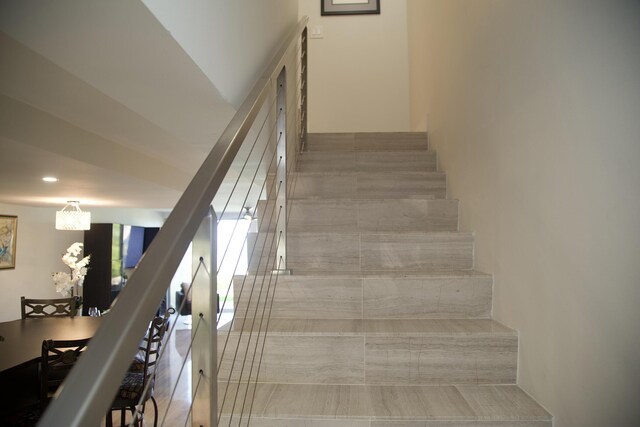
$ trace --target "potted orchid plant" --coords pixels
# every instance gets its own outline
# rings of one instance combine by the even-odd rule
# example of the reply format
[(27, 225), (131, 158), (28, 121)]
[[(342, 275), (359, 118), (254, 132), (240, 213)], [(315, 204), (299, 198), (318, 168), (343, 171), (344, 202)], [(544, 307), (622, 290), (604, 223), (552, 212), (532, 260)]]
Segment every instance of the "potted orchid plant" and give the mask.
[(62, 257), (62, 262), (68, 266), (70, 272), (56, 272), (52, 274), (53, 281), (57, 292), (67, 297), (76, 297), (76, 303), (75, 309), (78, 310), (82, 303), (82, 298), (79, 294), (79, 289), (83, 284), (87, 272), (90, 259), (90, 254), (81, 259), (79, 257), (83, 249), (83, 243), (76, 242), (70, 246)]

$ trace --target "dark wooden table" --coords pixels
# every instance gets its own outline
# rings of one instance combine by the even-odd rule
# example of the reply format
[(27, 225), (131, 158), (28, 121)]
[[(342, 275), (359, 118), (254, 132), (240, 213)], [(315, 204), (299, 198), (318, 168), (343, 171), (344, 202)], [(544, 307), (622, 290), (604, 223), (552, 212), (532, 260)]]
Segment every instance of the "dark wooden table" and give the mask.
[(42, 342), (47, 339), (62, 340), (71, 340), (89, 338), (93, 337), (103, 318), (97, 317), (75, 316), (77, 317), (66, 317), (16, 320), (0, 323), (0, 372), (31, 363), (38, 360), (41, 356)]

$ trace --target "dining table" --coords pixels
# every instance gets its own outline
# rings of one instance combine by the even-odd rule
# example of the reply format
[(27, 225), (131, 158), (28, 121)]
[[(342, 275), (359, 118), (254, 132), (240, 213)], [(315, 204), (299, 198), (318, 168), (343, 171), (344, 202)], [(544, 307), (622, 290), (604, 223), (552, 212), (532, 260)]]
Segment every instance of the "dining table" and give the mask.
[(41, 356), (43, 340), (72, 340), (92, 338), (101, 323), (102, 317), (74, 316), (76, 317), (53, 317), (20, 319), (0, 323), (0, 373), (15, 368), (37, 362)]
[(42, 349), (42, 342), (49, 339), (64, 340), (89, 339), (93, 337), (102, 321), (102, 317), (76, 316), (74, 317), (54, 317), (19, 319), (0, 323), (0, 387), (3, 391), (3, 397), (0, 401), (0, 425), (12, 425), (11, 414), (18, 408), (28, 408), (39, 403), (39, 365)]

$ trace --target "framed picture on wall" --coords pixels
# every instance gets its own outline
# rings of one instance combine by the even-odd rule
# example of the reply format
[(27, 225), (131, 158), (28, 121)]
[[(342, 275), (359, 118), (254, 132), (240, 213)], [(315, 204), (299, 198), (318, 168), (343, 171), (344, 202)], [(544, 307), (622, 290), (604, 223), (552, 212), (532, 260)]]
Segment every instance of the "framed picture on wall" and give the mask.
[(367, 14), (380, 14), (380, 0), (321, 0), (321, 16), (342, 15)]
[(0, 215), (0, 269), (10, 269), (15, 268), (17, 231), (17, 216), (4, 215)]

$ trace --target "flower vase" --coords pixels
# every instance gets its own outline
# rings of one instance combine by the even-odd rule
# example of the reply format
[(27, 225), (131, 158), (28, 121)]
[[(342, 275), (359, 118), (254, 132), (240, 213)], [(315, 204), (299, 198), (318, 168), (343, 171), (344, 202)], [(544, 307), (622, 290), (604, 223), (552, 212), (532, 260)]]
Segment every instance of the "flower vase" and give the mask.
[(71, 297), (75, 299), (74, 300), (73, 304), (74, 304), (72, 312), (72, 316), (78, 315), (82, 315), (80, 310), (83, 303), (83, 297), (79, 295), (78, 288), (77, 284), (75, 287), (71, 289)]

